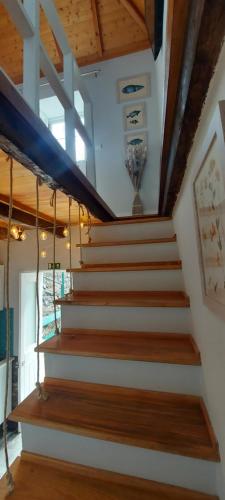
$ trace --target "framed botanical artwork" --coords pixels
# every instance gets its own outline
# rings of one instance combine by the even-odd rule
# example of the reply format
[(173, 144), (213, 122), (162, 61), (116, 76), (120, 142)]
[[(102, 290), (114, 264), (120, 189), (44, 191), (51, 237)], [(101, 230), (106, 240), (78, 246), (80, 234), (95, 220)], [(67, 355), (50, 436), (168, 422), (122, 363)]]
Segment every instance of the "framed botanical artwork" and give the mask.
[(123, 102), (135, 100), (144, 98), (150, 95), (150, 74), (141, 74), (143, 75), (138, 75), (118, 80), (117, 84), (118, 102)]
[(145, 128), (146, 126), (146, 109), (145, 102), (139, 102), (141, 103), (136, 103), (132, 105), (125, 106), (123, 110), (124, 126), (125, 131), (136, 129)]
[(141, 146), (139, 145), (147, 146), (147, 133), (145, 132), (135, 132), (137, 133), (127, 134), (125, 137), (125, 143), (126, 151), (129, 146)]
[(199, 157), (199, 170), (194, 182), (194, 194), (196, 210), (199, 239), (199, 249), (202, 273), (203, 294), (208, 305), (216, 305), (216, 310), (225, 313), (225, 145), (224, 141), (225, 135), (225, 101), (221, 101), (217, 108), (201, 150)]

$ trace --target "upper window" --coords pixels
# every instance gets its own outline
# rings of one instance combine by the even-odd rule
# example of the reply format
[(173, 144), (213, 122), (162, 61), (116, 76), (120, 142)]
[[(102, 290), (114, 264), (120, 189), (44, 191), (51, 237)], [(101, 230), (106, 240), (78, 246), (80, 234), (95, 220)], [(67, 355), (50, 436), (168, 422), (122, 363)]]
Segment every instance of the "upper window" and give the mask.
[[(45, 124), (49, 127), (52, 133), (59, 143), (65, 150), (65, 127), (64, 110), (57, 97), (53, 96), (48, 98), (42, 99), (40, 102), (40, 115)], [(85, 144), (80, 135), (76, 130), (75, 133), (75, 144), (76, 162), (84, 162), (86, 159), (86, 151)], [(78, 90), (74, 94), (76, 109), (78, 113), (83, 124), (84, 124), (84, 102)]]

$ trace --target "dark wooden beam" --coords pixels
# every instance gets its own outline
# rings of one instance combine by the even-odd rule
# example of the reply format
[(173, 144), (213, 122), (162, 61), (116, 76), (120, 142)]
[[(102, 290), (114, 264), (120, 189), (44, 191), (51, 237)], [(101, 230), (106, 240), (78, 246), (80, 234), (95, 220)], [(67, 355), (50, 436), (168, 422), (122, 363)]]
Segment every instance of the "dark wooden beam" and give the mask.
[(164, 0), (145, 0), (145, 19), (154, 58), (157, 59), (159, 53), (162, 45), (163, 33), (163, 28), (164, 6)]
[(49, 187), (59, 189), (76, 200), (88, 207), (91, 213), (101, 220), (106, 221), (114, 220), (115, 216), (80, 170), (63, 149), (40, 118), (34, 113), (24, 100), (12, 83), (6, 76), (2, 70), (0, 70), (0, 146), (6, 153), (10, 154), (17, 160), (36, 175), (39, 175)]
[(3, 227), (0, 227), (0, 240), (5, 240), (7, 237), (8, 232), (7, 228)]
[[(18, 222), (25, 225), (35, 227), (36, 222), (36, 218), (33, 214), (26, 211), (13, 206), (12, 213), (12, 217), (13, 221)], [(42, 219), (44, 218), (39, 218), (39, 227), (44, 229), (49, 232), (53, 233), (53, 223), (48, 220)], [(8, 203), (1, 201), (0, 202), (0, 216), (7, 218), (8, 218), (9, 208), (9, 207)], [(63, 237), (63, 227), (57, 227), (56, 229), (56, 233), (58, 237)]]
[(186, 39), (184, 58), (176, 110), (176, 117), (173, 130), (173, 134), (167, 161), (167, 172), (162, 204), (160, 212), (161, 215), (171, 215), (175, 202), (181, 186), (187, 163), (187, 159), (190, 152), (199, 121), (201, 112), (220, 52), (225, 33), (225, 4), (224, 0), (191, 0), (190, 13)]
[(97, 0), (91, 0), (91, 6), (93, 18), (94, 27), (96, 40), (98, 54), (102, 57), (104, 52), (104, 49), (101, 25), (100, 20), (98, 4), (97, 5)]
[(165, 48), (166, 52), (165, 61), (165, 80), (164, 84), (165, 104), (163, 112), (163, 144), (161, 158), (161, 171), (160, 186), (159, 211), (161, 212), (163, 204), (165, 188), (167, 176), (168, 159), (173, 132), (178, 95), (179, 95), (179, 89), (181, 73), (184, 60), (184, 51), (186, 40), (186, 34), (188, 25), (191, 0), (168, 0), (166, 35), (166, 44)]
[(141, 12), (140, 12), (136, 6), (132, 1), (133, 0), (119, 0), (120, 2), (132, 18), (138, 25), (142, 31), (146, 34), (148, 33), (147, 31), (147, 27), (145, 21), (145, 19)]

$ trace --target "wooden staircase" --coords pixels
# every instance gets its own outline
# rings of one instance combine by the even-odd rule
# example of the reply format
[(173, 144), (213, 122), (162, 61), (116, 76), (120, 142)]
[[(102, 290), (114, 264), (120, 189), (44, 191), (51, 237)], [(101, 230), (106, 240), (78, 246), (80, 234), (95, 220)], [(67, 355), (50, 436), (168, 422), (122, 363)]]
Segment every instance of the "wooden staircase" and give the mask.
[(62, 305), (62, 334), (41, 344), (39, 351), (45, 353), (46, 375), (44, 387), (48, 394), (48, 401), (38, 400), (35, 391), (12, 412), (10, 419), (22, 423), (23, 451), (21, 459), (15, 464), (16, 486), (12, 499), (95, 499), (130, 500), (165, 499), (195, 500), (216, 499), (216, 474), (219, 458), (218, 446), (201, 393), (201, 363), (199, 351), (191, 334), (191, 322), (188, 297), (185, 293), (176, 241), (171, 219), (145, 219), (135, 222), (126, 222), (94, 225), (91, 232), (92, 242), (82, 247), (83, 268), (74, 270), (74, 292), (57, 302)]

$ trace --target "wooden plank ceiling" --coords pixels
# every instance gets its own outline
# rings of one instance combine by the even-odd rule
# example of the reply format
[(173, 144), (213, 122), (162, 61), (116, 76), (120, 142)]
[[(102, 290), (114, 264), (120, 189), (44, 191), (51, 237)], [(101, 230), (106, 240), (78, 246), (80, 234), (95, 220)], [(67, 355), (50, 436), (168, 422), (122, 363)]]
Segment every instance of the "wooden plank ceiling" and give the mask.
[[(122, 55), (145, 49), (150, 46), (147, 29), (144, 20), (145, 0), (54, 0), (71, 47), (79, 65), (83, 66)], [(23, 47), (22, 42), (4, 7), (0, 4), (0, 30), (1, 34), (0, 57), (0, 64), (15, 83), (22, 83), (22, 61)], [(61, 58), (50, 27), (43, 11), (41, 11), (41, 37), (52, 60), (59, 71), (62, 65)]]
[[(150, 46), (147, 30), (144, 19), (145, 0), (54, 0), (71, 47), (79, 65), (81, 66), (142, 50)], [(22, 71), (23, 43), (4, 7), (0, 2), (0, 31), (1, 35), (0, 54), (0, 65), (10, 77), (15, 84), (22, 83)], [(14, 161), (14, 180), (13, 197), (15, 206), (35, 214), (35, 177), (27, 170), (18, 163)], [(60, 52), (44, 13), (41, 9), (41, 38), (51, 59), (59, 72), (62, 68), (62, 60)], [(8, 202), (9, 188), (9, 164), (4, 153), (0, 152), (0, 202)], [(43, 185), (40, 189), (40, 214), (52, 221), (53, 210), (50, 206), (50, 199), (52, 192), (48, 187)], [(58, 191), (57, 202), (57, 221), (62, 222), (68, 221), (68, 198), (62, 193)], [(74, 202), (72, 209), (72, 223), (78, 223), (78, 211), (77, 206)]]

